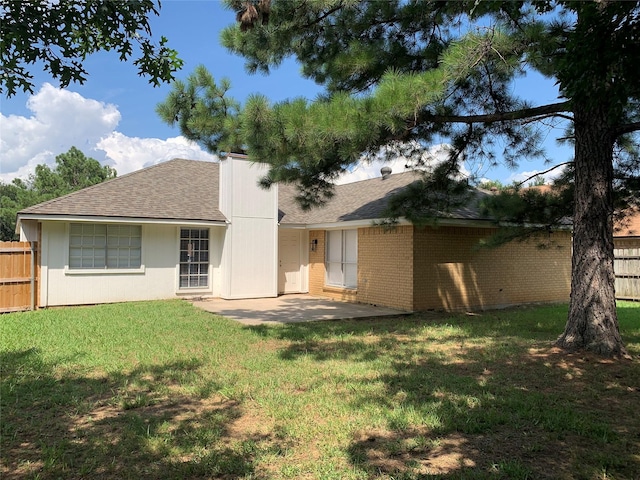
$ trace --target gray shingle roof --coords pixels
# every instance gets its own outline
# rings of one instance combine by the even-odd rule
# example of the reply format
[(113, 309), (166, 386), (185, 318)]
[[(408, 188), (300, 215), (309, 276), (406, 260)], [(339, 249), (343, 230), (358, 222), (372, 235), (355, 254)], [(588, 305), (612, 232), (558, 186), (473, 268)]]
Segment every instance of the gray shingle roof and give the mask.
[(218, 163), (178, 159), (174, 159), (84, 189), (22, 210), (19, 214), (88, 216), (205, 221), (226, 221), (218, 208), (219, 194), (219, 167)]
[[(174, 159), (22, 210), (19, 214), (49, 215), (92, 216), (193, 221), (226, 221), (219, 209), (219, 163)], [(319, 224), (380, 219), (390, 197), (418, 179), (418, 175), (412, 171), (389, 176), (384, 181), (381, 177), (336, 186), (334, 196), (326, 205), (304, 212), (295, 201), (296, 186), (284, 184), (279, 185), (279, 220), (281, 224)], [(480, 220), (476, 202), (472, 201), (469, 206), (453, 212), (447, 217), (457, 219)]]
[[(334, 223), (348, 221), (381, 219), (390, 197), (399, 192), (405, 187), (419, 179), (419, 175), (414, 172), (405, 172), (392, 175), (384, 180), (380, 177), (336, 186), (334, 197), (325, 205), (305, 212), (295, 203), (296, 188), (292, 185), (279, 185), (279, 194), (280, 220), (281, 224), (317, 224)], [(474, 196), (467, 206), (455, 210), (447, 214), (447, 218), (466, 220), (484, 220), (479, 213), (478, 204), (479, 198), (489, 193), (478, 189)]]

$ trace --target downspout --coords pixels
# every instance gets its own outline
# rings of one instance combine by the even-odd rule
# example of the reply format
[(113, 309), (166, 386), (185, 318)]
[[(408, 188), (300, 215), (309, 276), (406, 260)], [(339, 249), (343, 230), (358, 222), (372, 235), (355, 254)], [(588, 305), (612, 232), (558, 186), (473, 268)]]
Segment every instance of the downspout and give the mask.
[(34, 241), (30, 242), (31, 260), (31, 265), (30, 288), (30, 310), (33, 311), (35, 310), (35, 274), (36, 276), (35, 267), (35, 255), (36, 249), (34, 246)]

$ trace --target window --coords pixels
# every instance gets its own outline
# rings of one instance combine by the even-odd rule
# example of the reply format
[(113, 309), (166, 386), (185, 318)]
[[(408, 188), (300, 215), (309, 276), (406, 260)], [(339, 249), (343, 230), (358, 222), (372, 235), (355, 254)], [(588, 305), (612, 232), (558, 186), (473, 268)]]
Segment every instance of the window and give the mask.
[(357, 288), (357, 230), (337, 230), (333, 231), (327, 231), (326, 272), (326, 281), (327, 285), (353, 288)]
[(136, 269), (141, 267), (141, 225), (90, 224), (78, 223), (70, 225), (69, 258), (69, 269)]
[(179, 288), (208, 287), (209, 256), (209, 229), (181, 229), (180, 236), (180, 245)]

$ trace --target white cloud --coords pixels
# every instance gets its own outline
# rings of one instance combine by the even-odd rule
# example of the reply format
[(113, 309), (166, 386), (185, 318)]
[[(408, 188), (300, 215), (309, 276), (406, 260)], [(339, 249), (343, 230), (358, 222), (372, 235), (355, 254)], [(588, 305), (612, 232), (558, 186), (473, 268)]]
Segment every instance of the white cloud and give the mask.
[(180, 158), (211, 161), (216, 159), (216, 157), (202, 150), (199, 146), (183, 137), (176, 137), (165, 139), (128, 137), (118, 132), (112, 132), (108, 137), (101, 139), (95, 147), (105, 152), (106, 156), (106, 163), (115, 168), (119, 176), (120, 175), (175, 158)]
[(399, 157), (392, 161), (388, 162), (381, 160), (376, 160), (372, 162), (361, 162), (351, 171), (340, 176), (336, 183), (337, 184), (344, 184), (372, 178), (380, 177), (381, 175), (380, 171), (383, 166), (389, 166), (392, 170), (392, 174), (399, 173), (410, 170), (406, 166), (407, 162), (405, 158)]
[[(392, 174), (401, 173), (407, 171), (412, 170), (411, 166), (416, 161), (409, 160), (404, 156), (400, 155), (390, 161), (386, 161), (381, 159), (377, 159), (371, 162), (361, 162), (351, 171), (342, 175), (336, 182), (336, 184), (343, 184), (382, 176), (379, 170), (384, 166), (389, 166), (392, 170)], [(446, 144), (437, 144), (423, 151), (421, 155), (421, 160), (425, 168), (432, 167), (445, 160), (449, 152), (450, 145)], [(468, 171), (462, 164), (461, 172), (464, 177), (470, 175)]]
[(28, 99), (27, 108), (34, 114), (30, 117), (11, 115), (7, 116), (1, 115), (2, 135), (0, 146), (2, 154), (1, 178), (5, 181), (8, 176), (12, 178), (31, 172), (37, 163), (52, 164), (56, 155), (67, 151), (74, 145), (84, 152), (93, 147), (100, 139), (114, 130), (120, 121), (120, 114), (115, 106), (84, 98), (79, 94), (56, 88), (46, 82), (37, 93)]
[(534, 182), (541, 177), (545, 180), (545, 183), (550, 183), (557, 178), (563, 173), (565, 167), (563, 167), (554, 169), (554, 170), (542, 174), (538, 177), (533, 177), (544, 170), (534, 170), (517, 173), (511, 175), (505, 180), (505, 185), (509, 185), (513, 183), (519, 183), (527, 181), (526, 183)]
[(17, 177), (25, 178), (34, 171), (36, 165), (44, 163), (52, 166), (56, 156), (75, 146), (88, 156), (114, 167), (120, 175), (176, 157), (205, 160), (214, 160), (214, 156), (204, 152), (201, 148), (182, 137), (169, 138), (165, 140), (154, 138), (130, 138), (116, 130), (122, 116), (116, 105), (85, 98), (80, 94), (57, 88), (45, 82), (40, 90), (28, 99), (27, 108), (33, 113), (30, 117), (14, 115), (7, 116), (0, 114), (0, 125), (2, 133), (0, 140), (0, 181), (8, 182)]

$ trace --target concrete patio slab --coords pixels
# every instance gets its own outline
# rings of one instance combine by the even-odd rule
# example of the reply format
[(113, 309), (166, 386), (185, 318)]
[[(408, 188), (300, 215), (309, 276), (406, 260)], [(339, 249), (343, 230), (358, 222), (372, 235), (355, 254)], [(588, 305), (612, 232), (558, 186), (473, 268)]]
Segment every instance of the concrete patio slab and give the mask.
[(302, 294), (288, 294), (272, 298), (229, 300), (217, 298), (209, 298), (191, 301), (195, 306), (209, 312), (215, 313), (237, 321), (246, 325), (258, 325), (268, 323), (291, 323), (324, 320), (406, 315), (408, 312), (383, 307), (345, 302)]

